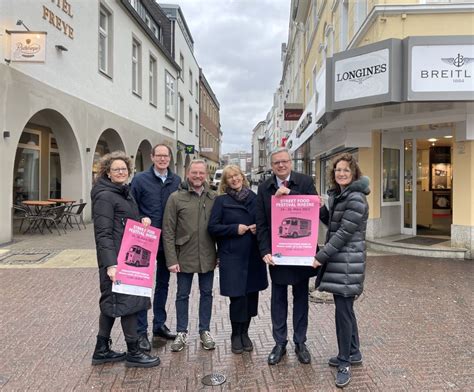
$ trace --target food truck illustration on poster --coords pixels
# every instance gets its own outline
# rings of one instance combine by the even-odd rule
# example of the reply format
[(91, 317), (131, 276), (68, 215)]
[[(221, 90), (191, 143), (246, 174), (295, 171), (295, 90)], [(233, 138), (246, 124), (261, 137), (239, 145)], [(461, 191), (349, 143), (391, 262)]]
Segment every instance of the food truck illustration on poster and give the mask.
[(272, 239), (272, 254), (274, 263), (278, 265), (300, 265), (311, 266), (315, 257), (318, 236), (319, 220), (319, 208), (320, 206), (319, 197), (315, 195), (300, 195), (296, 196), (286, 196), (278, 197), (272, 196), (271, 215)]
[(137, 221), (128, 219), (126, 224), (117, 261), (117, 267), (116, 280), (111, 291), (118, 293), (142, 296), (151, 297), (155, 279), (154, 277), (156, 268), (156, 257), (158, 249), (161, 230), (151, 226), (146, 227)]

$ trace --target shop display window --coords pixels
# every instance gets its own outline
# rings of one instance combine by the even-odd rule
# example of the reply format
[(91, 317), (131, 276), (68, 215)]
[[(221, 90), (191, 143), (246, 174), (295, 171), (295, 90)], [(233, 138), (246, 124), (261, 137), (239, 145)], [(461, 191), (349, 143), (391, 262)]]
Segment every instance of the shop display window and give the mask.
[(433, 163), (431, 166), (431, 176), (432, 180), (431, 187), (434, 190), (447, 190), (451, 189), (452, 185), (452, 180), (451, 163)]
[(400, 202), (400, 149), (383, 148), (383, 202)]

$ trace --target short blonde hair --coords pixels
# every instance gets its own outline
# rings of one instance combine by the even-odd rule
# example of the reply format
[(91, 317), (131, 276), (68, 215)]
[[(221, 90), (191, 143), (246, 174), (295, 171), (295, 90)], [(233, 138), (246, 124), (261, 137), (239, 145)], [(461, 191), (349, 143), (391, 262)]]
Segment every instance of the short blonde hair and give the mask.
[(243, 187), (249, 187), (249, 183), (245, 175), (239, 166), (232, 164), (228, 165), (226, 165), (223, 170), (221, 180), (219, 186), (219, 194), (222, 194), (226, 193), (228, 187), (227, 183), (227, 179), (232, 176), (236, 173), (241, 175), (243, 179)]

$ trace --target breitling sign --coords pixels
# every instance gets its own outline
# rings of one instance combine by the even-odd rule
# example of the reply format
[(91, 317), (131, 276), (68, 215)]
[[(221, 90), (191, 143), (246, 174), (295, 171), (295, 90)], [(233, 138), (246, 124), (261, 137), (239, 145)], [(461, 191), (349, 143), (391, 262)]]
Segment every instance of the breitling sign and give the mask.
[(417, 92), (449, 91), (453, 92), (474, 91), (474, 45), (424, 45), (422, 46), (413, 46), (412, 51), (412, 66), (411, 83), (412, 91)]

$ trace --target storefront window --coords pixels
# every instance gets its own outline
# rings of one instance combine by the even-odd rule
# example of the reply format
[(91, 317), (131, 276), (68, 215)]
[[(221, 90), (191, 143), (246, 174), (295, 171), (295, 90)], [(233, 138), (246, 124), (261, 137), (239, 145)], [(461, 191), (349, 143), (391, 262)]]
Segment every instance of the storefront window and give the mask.
[(383, 148), (383, 202), (400, 202), (400, 151), (397, 149)]
[(49, 174), (49, 198), (61, 198), (61, 167), (59, 151), (57, 143), (56, 138), (50, 135), (50, 151)]
[(40, 162), (40, 133), (34, 131), (30, 132), (24, 131), (20, 137), (15, 160), (13, 192), (13, 199), (15, 204), (19, 204), (25, 200), (38, 200), (40, 188), (39, 184)]

